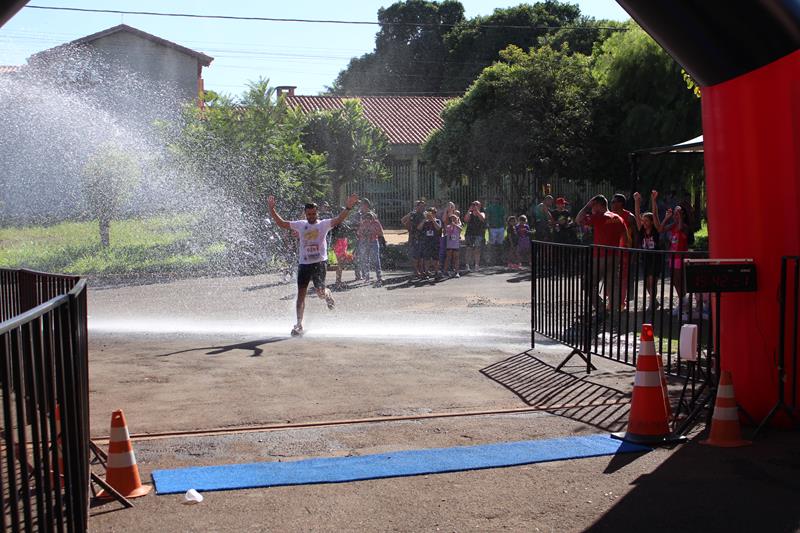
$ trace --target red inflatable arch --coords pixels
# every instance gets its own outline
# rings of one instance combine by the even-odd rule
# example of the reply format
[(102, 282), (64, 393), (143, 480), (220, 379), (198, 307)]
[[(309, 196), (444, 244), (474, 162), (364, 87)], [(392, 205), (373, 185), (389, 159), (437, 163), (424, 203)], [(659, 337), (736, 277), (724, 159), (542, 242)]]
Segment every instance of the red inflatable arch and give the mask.
[[(702, 87), (702, 111), (707, 189), (710, 251), (713, 258), (754, 258), (758, 272), (758, 292), (725, 295), (722, 299), (721, 343), (722, 369), (732, 370), (737, 400), (757, 421), (763, 419), (777, 400), (778, 299), (781, 256), (800, 254), (800, 0), (750, 0), (743, 2), (710, 2), (703, 0), (618, 0), (620, 5), (691, 74)], [(799, 376), (787, 376), (790, 386)]]

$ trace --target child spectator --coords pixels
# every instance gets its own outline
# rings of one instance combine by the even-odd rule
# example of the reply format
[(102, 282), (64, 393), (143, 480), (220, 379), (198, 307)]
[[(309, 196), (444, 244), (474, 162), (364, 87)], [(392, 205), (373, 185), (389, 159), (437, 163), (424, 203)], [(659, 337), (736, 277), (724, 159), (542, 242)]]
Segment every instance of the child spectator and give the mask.
[(375, 287), (380, 287), (382, 284), (382, 277), (380, 259), (380, 238), (383, 237), (383, 229), (374, 212), (369, 212), (364, 214), (358, 228), (358, 232), (359, 242), (365, 242), (364, 250), (366, 255), (366, 270), (362, 273), (365, 281), (370, 281), (370, 271), (374, 268), (376, 276), (376, 282)]
[(449, 222), (445, 230), (446, 248), (446, 256), (443, 269), (443, 272), (448, 274), (451, 277), (459, 278), (460, 247), (461, 233), (462, 225), (458, 216), (452, 213), (449, 217)]
[(517, 220), (515, 216), (508, 216), (506, 224), (504, 242), (507, 260), (507, 269), (516, 270), (522, 268), (519, 262), (518, 249), (519, 237), (516, 230)]
[(334, 286), (334, 290), (341, 290), (345, 287), (342, 282), (342, 278), (344, 263), (353, 263), (353, 255), (347, 251), (350, 243), (350, 239), (354, 237), (354, 231), (347, 219), (338, 225), (331, 231), (333, 244), (332, 246), (336, 259), (336, 282)]
[(514, 227), (518, 238), (517, 249), (517, 265), (519, 269), (523, 263), (529, 264), (531, 253), (531, 241), (530, 237), (531, 231), (529, 226), (527, 223), (527, 217), (524, 215), (520, 215), (518, 224)]

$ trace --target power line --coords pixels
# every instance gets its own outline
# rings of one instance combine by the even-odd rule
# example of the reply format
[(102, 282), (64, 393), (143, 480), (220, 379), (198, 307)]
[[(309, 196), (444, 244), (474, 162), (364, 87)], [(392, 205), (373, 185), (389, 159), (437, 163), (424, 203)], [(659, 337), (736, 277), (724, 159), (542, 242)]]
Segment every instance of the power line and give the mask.
[[(227, 20), (293, 23), (341, 24), (358, 25), (397, 26), (453, 27), (458, 24), (418, 22), (388, 22), (341, 20), (281, 18), (265, 17), (253, 17), (222, 15), (204, 15), (185, 13), (180, 13), (99, 9), (29, 5), (24, 8), (48, 10), (95, 13), (153, 16)], [(562, 29), (628, 31), (623, 27), (556, 26), (510, 25), (478, 25), (479, 28), (484, 28), (558, 30)]]

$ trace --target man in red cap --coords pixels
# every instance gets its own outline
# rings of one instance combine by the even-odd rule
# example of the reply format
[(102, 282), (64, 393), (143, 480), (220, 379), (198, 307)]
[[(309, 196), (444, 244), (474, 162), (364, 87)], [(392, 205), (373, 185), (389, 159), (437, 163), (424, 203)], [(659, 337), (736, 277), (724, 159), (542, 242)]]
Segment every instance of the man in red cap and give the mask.
[(575, 243), (577, 240), (574, 230), (574, 225), (569, 208), (569, 203), (564, 197), (558, 197), (555, 202), (556, 209), (551, 212), (554, 222), (554, 241), (561, 243)]

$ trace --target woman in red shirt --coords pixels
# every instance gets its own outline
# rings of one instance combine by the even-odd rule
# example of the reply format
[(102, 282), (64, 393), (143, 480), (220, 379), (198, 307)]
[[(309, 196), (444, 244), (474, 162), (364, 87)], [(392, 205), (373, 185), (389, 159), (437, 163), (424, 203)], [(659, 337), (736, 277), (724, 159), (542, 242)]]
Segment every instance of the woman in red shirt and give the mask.
[[(668, 250), (672, 252), (684, 252), (688, 251), (689, 236), (689, 229), (684, 220), (684, 214), (681, 207), (677, 206), (674, 210), (670, 209), (667, 210), (662, 224), (666, 233), (668, 246)], [(672, 284), (675, 288), (680, 300), (683, 300), (685, 294), (683, 283), (683, 268), (684, 254), (680, 253), (675, 253), (670, 256), (672, 279)], [(680, 304), (673, 309), (673, 314), (677, 315)], [(674, 217), (673, 222), (669, 222)]]

